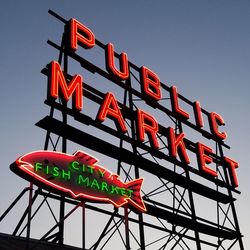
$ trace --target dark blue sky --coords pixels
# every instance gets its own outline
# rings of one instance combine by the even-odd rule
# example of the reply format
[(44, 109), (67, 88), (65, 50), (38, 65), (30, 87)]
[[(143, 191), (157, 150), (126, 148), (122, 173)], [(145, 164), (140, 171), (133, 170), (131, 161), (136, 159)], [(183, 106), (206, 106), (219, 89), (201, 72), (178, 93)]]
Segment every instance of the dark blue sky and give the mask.
[(68, 19), (72, 17), (76, 18), (93, 30), (97, 38), (104, 43), (112, 42), (117, 52), (125, 51), (128, 55), (130, 60), (139, 66), (145, 65), (155, 71), (164, 83), (177, 86), (180, 93), (193, 101), (199, 100), (204, 108), (209, 111), (215, 111), (222, 115), (226, 123), (225, 130), (228, 134), (227, 142), (232, 148), (226, 154), (237, 160), (240, 165), (238, 172), (240, 185), (239, 189), (242, 193), (236, 203), (241, 229), (245, 236), (244, 240), (246, 249), (250, 247), (249, 222), (249, 179), (250, 175), (249, 164), (249, 135), (250, 121), (249, 114), (250, 100), (249, 96), (250, 68), (250, 2), (246, 0), (228, 0), (148, 1), (74, 1), (58, 0), (54, 1), (5, 1), (1, 3), (0, 15), (1, 87), (0, 95), (1, 125), (0, 139), (1, 143), (1, 176), (0, 189), (5, 191), (1, 194), (0, 214), (26, 183), (9, 171), (9, 165), (18, 156), (29, 151), (43, 148), (45, 133), (33, 125), (49, 112), (43, 102), (46, 97), (46, 87), (47, 79), (39, 71), (52, 60), (57, 59), (57, 53), (46, 44), (47, 39), (59, 42), (63, 26), (46, 12), (51, 9)]

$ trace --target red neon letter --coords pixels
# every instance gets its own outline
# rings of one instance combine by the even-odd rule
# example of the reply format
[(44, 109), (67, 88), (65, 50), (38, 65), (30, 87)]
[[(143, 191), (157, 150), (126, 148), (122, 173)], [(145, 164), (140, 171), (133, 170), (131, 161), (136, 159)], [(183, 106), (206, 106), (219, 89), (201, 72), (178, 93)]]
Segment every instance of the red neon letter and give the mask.
[(102, 104), (100, 108), (98, 113), (97, 118), (98, 119), (102, 122), (108, 117), (114, 120), (118, 129), (119, 127), (120, 129), (123, 133), (127, 132), (127, 130), (124, 119), (118, 106), (117, 100), (113, 94), (109, 92), (105, 96)]
[(187, 154), (185, 144), (183, 140), (185, 136), (185, 134), (184, 133), (178, 134), (180, 135), (175, 134), (174, 129), (170, 127), (167, 129), (168, 147), (169, 151), (169, 155), (176, 158), (177, 156), (177, 151), (181, 160), (182, 161), (187, 164), (190, 164), (190, 160)]
[(93, 32), (81, 23), (79, 22), (75, 19), (70, 19), (70, 48), (74, 50), (74, 51), (77, 50), (78, 46), (78, 44), (84, 48), (88, 49), (93, 47), (95, 44), (95, 36)]
[(122, 80), (124, 80), (128, 79), (129, 75), (128, 60), (127, 54), (123, 52), (120, 56), (119, 58), (120, 66), (120, 70), (117, 69), (115, 65), (114, 47), (112, 43), (108, 43), (105, 51), (106, 59), (106, 67), (107, 71), (117, 77)]
[(170, 95), (171, 99), (172, 111), (176, 113), (177, 115), (182, 117), (183, 118), (187, 120), (188, 118), (189, 120), (189, 114), (185, 111), (179, 106), (178, 97), (177, 88), (174, 86), (173, 85), (170, 89)]
[(158, 100), (162, 99), (161, 98), (160, 79), (159, 78), (155, 73), (147, 68), (148, 67), (143, 66), (142, 68), (141, 66), (141, 74), (140, 74), (142, 86), (141, 84), (141, 90), (144, 94), (149, 96), (158, 101)]
[(213, 159), (207, 154), (211, 154), (212, 153), (212, 149), (209, 147), (203, 144), (199, 143), (197, 143), (197, 156), (198, 166), (200, 170), (201, 171), (208, 174), (214, 176), (212, 177), (216, 177), (217, 176), (217, 172), (205, 165), (213, 162)]
[[(75, 92), (74, 98), (73, 101), (73, 105), (77, 110), (81, 111), (83, 106), (82, 101), (83, 97), (82, 88), (82, 76), (80, 75), (74, 75), (69, 84), (67, 84), (65, 78), (58, 62), (54, 61), (51, 62), (49, 79), (50, 91), (50, 97), (57, 98), (58, 98), (60, 93), (62, 93), (62, 98), (67, 102), (69, 99), (73, 94)], [(60, 86), (61, 91), (59, 94), (59, 87)]]
[(235, 187), (238, 187), (239, 185), (237, 176), (236, 172), (236, 168), (240, 167), (239, 166), (237, 162), (227, 157), (224, 157), (224, 160), (228, 167), (229, 171), (229, 173), (231, 181), (231, 185)]
[(209, 120), (211, 133), (217, 137), (217, 138), (221, 140), (225, 140), (227, 136), (228, 135), (224, 132), (220, 132), (218, 129), (218, 126), (223, 125), (225, 125), (223, 118), (218, 114), (214, 112), (211, 112), (209, 115)]
[(158, 125), (157, 121), (154, 119), (155, 118), (144, 111), (139, 109), (137, 111), (138, 122), (137, 126), (138, 132), (137, 130), (138, 139), (142, 142), (146, 141), (145, 140), (145, 133), (147, 133), (151, 146), (152, 146), (157, 149), (160, 147), (160, 146), (157, 139)]
[(199, 102), (197, 101), (195, 101), (194, 104), (194, 112), (195, 116), (196, 124), (199, 128), (202, 128), (204, 125), (202, 115), (201, 107)]

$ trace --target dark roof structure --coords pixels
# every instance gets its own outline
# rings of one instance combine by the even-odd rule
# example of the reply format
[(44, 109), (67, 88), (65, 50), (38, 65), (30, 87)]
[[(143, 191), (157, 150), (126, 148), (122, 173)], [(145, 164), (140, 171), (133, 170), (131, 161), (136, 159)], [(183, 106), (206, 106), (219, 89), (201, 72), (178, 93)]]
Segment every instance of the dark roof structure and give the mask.
[[(26, 247), (27, 241), (25, 237), (19, 237), (6, 234), (0, 233), (0, 250), (26, 250)], [(54, 243), (36, 240), (34, 239), (30, 239), (29, 244), (29, 249), (36, 250), (79, 250), (80, 248), (64, 245), (62, 246)]]

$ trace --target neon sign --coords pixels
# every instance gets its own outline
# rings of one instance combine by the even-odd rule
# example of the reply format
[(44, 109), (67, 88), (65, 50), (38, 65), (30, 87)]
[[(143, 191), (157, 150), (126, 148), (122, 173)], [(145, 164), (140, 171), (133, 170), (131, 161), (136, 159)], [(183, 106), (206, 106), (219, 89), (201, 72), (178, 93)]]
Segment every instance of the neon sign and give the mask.
[[(165, 84), (151, 68), (142, 64), (138, 66), (129, 60), (129, 55), (123, 51), (116, 51), (120, 47), (109, 41), (103, 43), (96, 38), (94, 32), (76, 19), (66, 20), (50, 10), (51, 14), (64, 23), (64, 31), (59, 44), (48, 39), (48, 44), (59, 52), (58, 60), (51, 60), (41, 71), (47, 77), (47, 97), (44, 103), (50, 107), (50, 113), (35, 124), (46, 131), (44, 150), (25, 154), (20, 157), (10, 166), (13, 172), (31, 183), (29, 200), (31, 205), (36, 196), (32, 199), (32, 183), (39, 187), (35, 195), (44, 195), (60, 201), (60, 215), (59, 232), (44, 238), (63, 243), (63, 218), (66, 218), (64, 202), (77, 204), (73, 211), (82, 204), (82, 216), (83, 230), (85, 226), (85, 208), (111, 216), (93, 247), (102, 248), (107, 244), (106, 238), (111, 239), (108, 234), (113, 235), (113, 227), (110, 223), (115, 217), (123, 219), (123, 215), (116, 209), (114, 213), (107, 211), (114, 206), (118, 208), (124, 206), (124, 223), (126, 235), (126, 248), (143, 248), (154, 243), (158, 244), (158, 240), (151, 243), (145, 241), (151, 233), (146, 227), (161, 232), (166, 232), (184, 239), (195, 241), (199, 249), (205, 244), (218, 247), (231, 244), (226, 240), (240, 239), (241, 235), (238, 225), (234, 205), (234, 193), (239, 194), (237, 173), (239, 164), (228, 157), (227, 150), (231, 147), (226, 143), (227, 137), (224, 118), (218, 113), (205, 110), (199, 101), (189, 99), (182, 95), (174, 84)], [(78, 145), (84, 150), (93, 150), (113, 160), (112, 172), (99, 164), (96, 158), (81, 151), (71, 154), (66, 153), (69, 147)], [(211, 202), (213, 208), (217, 205), (216, 218), (211, 219), (211, 213), (201, 213), (200, 196)], [(131, 222), (137, 225), (140, 242), (132, 240), (134, 246), (130, 245), (130, 231), (129, 226)], [(83, 231), (83, 246), (85, 250), (85, 235)], [(162, 221), (159, 225), (155, 225), (155, 219)], [(102, 247), (99, 243), (102, 238), (105, 242)], [(109, 208), (100, 208), (105, 203)], [(32, 215), (30, 206), (28, 217)], [(57, 152), (60, 148), (65, 153)], [(213, 243), (210, 237), (215, 237)], [(50, 147), (54, 151), (47, 151)], [(142, 177), (147, 178), (144, 183)], [(187, 234), (187, 230), (194, 231)], [(207, 234), (209, 241), (205, 240)], [(210, 207), (208, 202), (205, 207)]]
[(140, 193), (143, 181), (143, 178), (136, 179), (126, 183), (122, 182), (117, 174), (114, 174), (105, 168), (97, 164), (98, 160), (92, 156), (79, 150), (72, 155), (53, 151), (36, 151), (34, 152), (28, 153), (18, 158), (11, 166), (11, 170), (22, 177), (37, 184), (39, 186), (56, 191), (60, 192), (77, 199), (84, 199), (92, 201), (110, 203), (117, 207), (121, 207), (127, 204), (132, 206), (145, 213), (146, 209)]
[[(49, 84), (48, 88), (48, 100), (62, 99), (67, 102), (72, 97), (73, 108), (79, 112), (84, 109), (83, 103), (84, 91), (83, 77), (78, 74), (71, 77), (68, 83), (62, 70), (58, 62), (52, 61), (48, 69)], [(158, 151), (160, 147), (159, 139), (160, 125), (154, 116), (141, 109), (134, 110), (132, 116), (135, 121), (136, 139), (141, 144), (145, 142), (147, 137), (150, 143), (151, 148)], [(95, 120), (102, 124), (107, 119), (111, 119), (115, 123), (117, 130), (123, 134), (127, 133), (128, 129), (125, 120), (126, 114), (113, 93), (107, 92), (103, 97)], [(94, 33), (84, 25), (75, 19), (71, 19), (66, 25), (66, 36), (70, 42), (67, 42), (67, 48), (74, 53), (78, 50), (79, 46), (86, 49), (91, 49), (96, 45), (96, 41)], [(204, 128), (204, 115), (200, 103), (197, 101), (193, 102), (193, 110), (194, 122), (191, 121), (191, 113), (185, 110), (182, 106), (176, 86), (172, 86), (168, 89), (171, 106), (173, 116), (179, 120), (190, 123), (195, 129), (200, 130)], [(162, 97), (162, 88), (160, 79), (158, 75), (146, 66), (138, 67), (142, 98), (153, 107), (161, 101)], [(129, 79), (130, 75), (130, 64), (127, 53), (117, 54), (114, 50), (114, 45), (109, 43), (104, 47), (105, 54), (106, 71), (115, 79), (123, 83)], [(186, 142), (186, 136), (184, 132), (177, 134), (173, 127), (169, 127), (160, 135), (166, 137), (168, 142), (168, 156), (178, 160), (187, 165), (191, 164), (190, 157), (188, 154)], [(216, 178), (219, 174), (208, 164), (215, 163), (213, 156), (214, 152), (210, 147), (199, 142), (195, 142), (194, 148), (197, 160), (198, 170), (201, 173), (211, 178)], [(220, 130), (225, 124), (223, 117), (214, 111), (207, 114), (208, 123), (210, 131), (205, 131), (212, 139), (221, 143), (227, 138), (226, 132)], [(232, 159), (222, 156), (219, 163), (228, 169), (231, 186), (234, 188), (238, 186), (238, 182), (236, 170), (238, 163)], [(120, 67), (115, 66), (115, 53), (119, 61)]]

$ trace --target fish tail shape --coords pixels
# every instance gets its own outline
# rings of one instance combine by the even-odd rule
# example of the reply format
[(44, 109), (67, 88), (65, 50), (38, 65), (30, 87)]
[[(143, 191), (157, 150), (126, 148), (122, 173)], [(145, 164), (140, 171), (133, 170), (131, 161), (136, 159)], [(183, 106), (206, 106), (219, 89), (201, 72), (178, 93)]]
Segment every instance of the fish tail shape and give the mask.
[(142, 198), (141, 195), (141, 189), (143, 181), (143, 178), (139, 178), (139, 179), (134, 180), (126, 184), (127, 188), (127, 189), (132, 190), (131, 197), (129, 197), (128, 202), (132, 204), (135, 207), (139, 209), (144, 212), (146, 212), (146, 208)]

